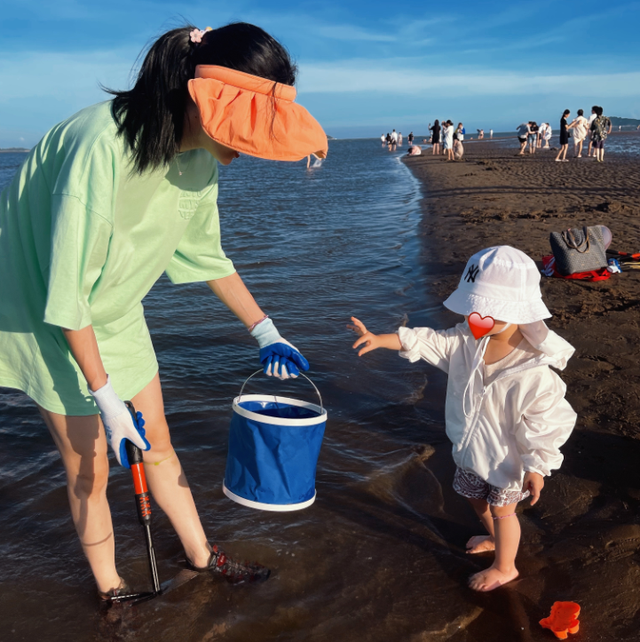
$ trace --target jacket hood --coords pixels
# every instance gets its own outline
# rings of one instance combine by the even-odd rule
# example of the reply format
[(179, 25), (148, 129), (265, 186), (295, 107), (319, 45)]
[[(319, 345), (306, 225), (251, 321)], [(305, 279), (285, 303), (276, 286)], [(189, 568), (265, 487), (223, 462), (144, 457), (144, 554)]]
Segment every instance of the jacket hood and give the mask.
[(544, 321), (538, 321), (533, 323), (519, 326), (519, 328), (522, 334), (532, 347), (542, 353), (543, 356), (536, 365), (549, 365), (559, 370), (563, 370), (566, 366), (569, 359), (575, 352), (574, 347), (556, 333), (548, 328)]

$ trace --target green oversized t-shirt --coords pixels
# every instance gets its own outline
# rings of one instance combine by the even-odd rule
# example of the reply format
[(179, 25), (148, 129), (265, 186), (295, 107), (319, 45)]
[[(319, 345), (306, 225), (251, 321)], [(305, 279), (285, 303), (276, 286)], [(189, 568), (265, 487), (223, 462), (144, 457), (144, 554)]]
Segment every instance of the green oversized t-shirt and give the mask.
[(203, 149), (181, 154), (178, 163), (140, 175), (132, 171), (131, 156), (117, 132), (109, 101), (85, 109), (53, 128), (31, 152), (9, 186), (0, 194), (0, 385), (21, 389), (45, 409), (67, 415), (85, 415), (97, 413), (83, 376), (71, 354), (61, 328), (78, 329), (93, 325), (104, 365), (120, 398), (129, 399), (143, 389), (157, 373), (157, 363), (143, 314), (142, 299), (165, 270), (172, 283), (214, 280), (236, 272), (221, 248), (217, 202), (217, 162)]

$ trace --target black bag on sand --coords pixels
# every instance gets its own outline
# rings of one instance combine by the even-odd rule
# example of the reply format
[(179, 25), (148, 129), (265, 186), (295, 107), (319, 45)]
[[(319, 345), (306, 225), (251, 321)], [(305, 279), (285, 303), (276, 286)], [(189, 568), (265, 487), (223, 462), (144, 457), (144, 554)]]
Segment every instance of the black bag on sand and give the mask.
[(603, 237), (599, 226), (584, 227), (580, 229), (569, 229), (562, 232), (551, 232), (550, 237), (550, 244), (557, 268), (563, 276), (600, 269), (608, 265)]

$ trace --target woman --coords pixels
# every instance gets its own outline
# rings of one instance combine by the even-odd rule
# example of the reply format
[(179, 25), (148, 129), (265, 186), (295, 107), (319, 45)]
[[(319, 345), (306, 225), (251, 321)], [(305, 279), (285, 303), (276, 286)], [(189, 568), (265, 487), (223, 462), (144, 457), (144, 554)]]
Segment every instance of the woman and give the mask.
[(569, 135), (567, 120), (571, 110), (565, 109), (561, 118), (560, 123), (560, 149), (557, 156), (555, 160), (557, 162), (568, 162), (566, 158), (567, 150), (568, 149)]
[(582, 147), (587, 134), (587, 120), (583, 115), (584, 111), (580, 108), (577, 112), (577, 117), (568, 125), (568, 129), (573, 129), (574, 149), (574, 158), (582, 158)]
[(433, 126), (429, 127), (429, 130), (433, 133), (431, 138), (433, 147), (432, 150), (433, 155), (440, 155), (440, 136), (441, 130), (440, 123), (437, 118), (434, 122)]
[[(220, 572), (233, 580), (265, 579), (269, 570), (235, 563), (207, 541), (186, 478), (172, 445), (164, 411), (157, 363), (140, 302), (163, 271), (175, 283), (204, 281), (257, 338), (265, 373), (285, 377), (309, 366), (300, 352), (281, 338), (270, 319), (262, 312), (221, 248), (217, 204), (217, 162), (227, 165), (242, 152), (266, 159), (299, 160), (313, 152), (324, 158), (328, 142), (320, 126), (294, 99), (295, 69), (283, 47), (258, 27), (238, 22), (215, 30), (186, 27), (169, 31), (152, 44), (131, 91), (113, 91), (114, 100), (90, 107), (53, 128), (33, 150), (0, 200), (0, 385), (21, 389), (36, 402), (65, 465), (72, 518), (103, 599), (128, 591), (115, 566), (113, 529), (106, 494), (108, 473), (107, 442), (113, 448), (118, 462), (128, 466), (124, 445), (128, 439), (143, 449), (150, 492), (173, 524), (192, 568)], [(130, 399), (146, 420), (146, 434), (124, 406), (123, 399)]]

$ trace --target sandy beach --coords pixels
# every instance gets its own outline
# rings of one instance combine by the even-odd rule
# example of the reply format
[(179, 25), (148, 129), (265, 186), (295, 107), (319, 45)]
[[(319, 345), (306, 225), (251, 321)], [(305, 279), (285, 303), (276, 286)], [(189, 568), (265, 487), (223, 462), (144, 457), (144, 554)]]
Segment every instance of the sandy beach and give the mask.
[[(536, 624), (556, 600), (574, 600), (582, 606), (580, 640), (639, 640), (640, 521), (638, 514), (640, 491), (638, 420), (640, 413), (640, 272), (628, 271), (602, 282), (588, 283), (543, 277), (542, 288), (546, 303), (554, 315), (548, 324), (576, 347), (576, 353), (562, 377), (568, 388), (567, 397), (579, 416), (576, 429), (563, 450), (566, 459), (561, 469), (547, 480), (540, 503), (532, 508), (522, 503), (523, 539), (517, 563), (522, 577), (509, 587), (483, 597), (483, 608), (499, 610), (502, 634), (512, 631), (515, 639), (554, 639)], [(539, 262), (542, 256), (550, 254), (549, 232), (586, 225), (605, 224), (613, 231), (612, 249), (629, 252), (640, 251), (640, 159), (606, 154), (604, 164), (585, 158), (555, 164), (556, 151), (542, 151), (534, 155), (518, 156), (516, 139), (507, 150), (487, 141), (467, 144), (465, 162), (446, 162), (426, 148), (423, 156), (404, 159), (424, 187), (422, 234), (424, 259), (430, 274), (425, 287), (444, 298), (454, 289), (468, 257), (481, 248), (502, 243), (515, 246)], [(518, 604), (516, 609), (501, 609), (508, 603)], [(436, 375), (431, 381), (437, 386), (442, 384)], [(458, 319), (451, 313), (451, 324)]]

